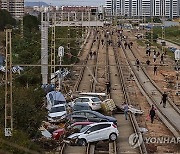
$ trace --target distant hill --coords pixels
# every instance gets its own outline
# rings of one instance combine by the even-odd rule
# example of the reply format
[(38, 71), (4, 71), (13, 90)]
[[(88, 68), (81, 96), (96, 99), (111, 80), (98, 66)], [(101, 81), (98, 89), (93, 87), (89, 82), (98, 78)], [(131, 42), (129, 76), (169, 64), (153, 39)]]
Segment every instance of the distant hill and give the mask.
[(47, 3), (43, 2), (25, 2), (25, 6), (32, 6), (30, 7), (37, 6), (49, 6)]

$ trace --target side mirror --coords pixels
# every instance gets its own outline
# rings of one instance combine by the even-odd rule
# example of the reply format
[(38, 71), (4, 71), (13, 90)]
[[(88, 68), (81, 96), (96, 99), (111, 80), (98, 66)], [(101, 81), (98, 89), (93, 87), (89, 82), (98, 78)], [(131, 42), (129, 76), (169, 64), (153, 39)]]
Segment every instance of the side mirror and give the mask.
[(87, 131), (86, 134), (88, 134), (92, 131)]

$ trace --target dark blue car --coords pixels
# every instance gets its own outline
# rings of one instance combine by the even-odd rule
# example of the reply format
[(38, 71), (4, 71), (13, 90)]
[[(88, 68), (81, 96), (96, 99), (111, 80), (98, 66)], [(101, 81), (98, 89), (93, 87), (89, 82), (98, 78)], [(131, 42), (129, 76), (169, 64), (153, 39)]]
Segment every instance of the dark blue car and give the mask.
[(117, 125), (117, 121), (114, 117), (108, 116), (106, 116), (98, 112), (90, 110), (82, 110), (80, 111), (75, 111), (72, 113), (66, 116), (67, 120), (68, 119), (72, 118), (70, 117), (74, 115), (79, 115), (87, 117), (88, 121), (95, 122), (112, 122)]

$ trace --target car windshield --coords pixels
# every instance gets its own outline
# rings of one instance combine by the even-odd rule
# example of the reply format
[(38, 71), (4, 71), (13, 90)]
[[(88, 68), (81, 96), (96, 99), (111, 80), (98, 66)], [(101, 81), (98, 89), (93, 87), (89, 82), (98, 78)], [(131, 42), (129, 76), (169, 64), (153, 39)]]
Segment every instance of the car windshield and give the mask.
[(88, 125), (84, 127), (80, 130), (80, 134), (81, 133), (89, 129), (91, 126), (88, 126)]
[(81, 110), (89, 110), (90, 109), (88, 105), (74, 105), (74, 110), (78, 111)]
[(81, 102), (81, 99), (79, 98), (74, 101), (76, 103), (77, 102)]
[(65, 106), (60, 106), (58, 107), (53, 107), (50, 111), (50, 113), (60, 112), (65, 111)]
[(97, 102), (102, 101), (98, 98), (92, 98), (93, 103), (94, 102)]
[[(96, 112), (96, 111), (92, 112), (92, 114), (95, 114), (97, 117), (106, 117), (102, 114), (98, 112)], [(90, 113), (91, 113), (91, 112)]]
[(55, 105), (62, 104), (66, 104), (66, 102), (64, 101), (56, 101), (55, 99), (54, 104)]

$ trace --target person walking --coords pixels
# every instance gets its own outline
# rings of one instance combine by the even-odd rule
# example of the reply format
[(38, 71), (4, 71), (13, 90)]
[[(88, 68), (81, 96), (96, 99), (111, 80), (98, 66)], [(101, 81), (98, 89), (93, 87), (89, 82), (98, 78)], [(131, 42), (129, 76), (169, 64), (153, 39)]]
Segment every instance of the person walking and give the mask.
[(154, 69), (154, 75), (157, 75), (157, 66), (155, 64)]
[(164, 103), (163, 104), (164, 109), (166, 107), (166, 103), (167, 99), (168, 96), (166, 92), (164, 92), (162, 96), (162, 99), (160, 104)]
[(153, 50), (154, 54), (155, 56), (156, 54), (156, 50)]
[(106, 85), (107, 94), (110, 94), (111, 85), (109, 80), (108, 82), (107, 80)]
[(93, 57), (95, 60), (96, 56), (96, 51), (94, 51), (93, 53)]
[(154, 62), (156, 62), (156, 54), (153, 55)]
[(131, 49), (131, 46), (128, 42), (128, 48)]
[(161, 54), (160, 60), (161, 61), (159, 62), (164, 64), (164, 54)]
[(139, 67), (140, 63), (138, 59), (136, 59), (137, 70), (139, 71)]
[(104, 39), (101, 39), (102, 46), (104, 43)]
[(154, 105), (152, 105), (149, 115), (151, 119), (151, 123), (153, 123), (155, 115), (155, 110)]
[(128, 118), (128, 110), (129, 108), (127, 103), (125, 101), (124, 103), (124, 108), (123, 106), (124, 110), (124, 113), (126, 121)]
[(125, 50), (127, 46), (127, 42), (124, 43), (125, 48)]
[(89, 54), (90, 55), (90, 59), (92, 59), (93, 53), (91, 50)]
[(148, 56), (151, 56), (151, 51), (152, 50), (148, 49)]
[(158, 51), (156, 55), (158, 58), (160, 56), (160, 52)]
[(133, 46), (133, 42), (130, 42), (130, 46), (132, 47)]
[(150, 61), (149, 58), (146, 62), (147, 65), (150, 65)]

